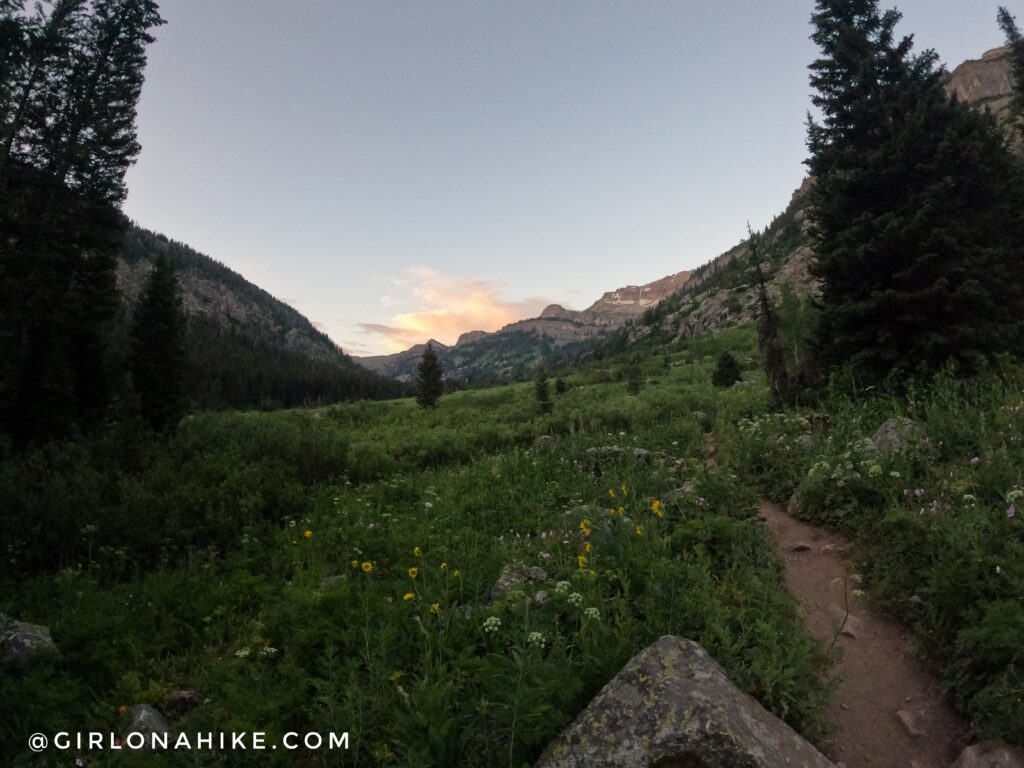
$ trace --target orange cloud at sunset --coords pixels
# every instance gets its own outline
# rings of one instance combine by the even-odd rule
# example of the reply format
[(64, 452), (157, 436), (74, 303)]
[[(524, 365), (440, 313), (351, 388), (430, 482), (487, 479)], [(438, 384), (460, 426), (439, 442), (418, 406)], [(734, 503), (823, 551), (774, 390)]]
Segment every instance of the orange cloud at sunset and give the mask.
[(513, 301), (502, 299), (502, 285), (482, 280), (448, 275), (428, 267), (413, 267), (408, 270), (409, 277), (395, 284), (409, 293), (407, 299), (389, 295), (382, 299), (383, 305), (393, 308), (415, 305), (411, 310), (393, 315), (388, 324), (362, 323), (358, 326), (363, 332), (381, 337), (383, 346), (390, 352), (401, 351), (432, 338), (445, 344), (453, 344), (462, 333), (473, 330), (494, 331), (512, 322), (537, 315), (551, 302), (541, 297), (532, 297)]

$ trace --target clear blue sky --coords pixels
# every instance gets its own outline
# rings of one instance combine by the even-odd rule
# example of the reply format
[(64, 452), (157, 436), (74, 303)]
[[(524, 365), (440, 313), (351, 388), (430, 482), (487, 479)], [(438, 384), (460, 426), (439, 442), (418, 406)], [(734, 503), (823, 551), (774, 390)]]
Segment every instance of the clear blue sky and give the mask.
[[(460, 330), (492, 329), (554, 302), (581, 309), (609, 289), (648, 281), (703, 263), (740, 240), (747, 220), (761, 228), (784, 207), (803, 177), (804, 119), (810, 102), (806, 66), (815, 56), (808, 23), (813, 0), (537, 1), (415, 2), (411, 0), (163, 0), (166, 21), (151, 49), (138, 123), (143, 154), (129, 174), (127, 213), (141, 224), (208, 253), (306, 314), (354, 355), (394, 350), (433, 335), (450, 343)], [(994, 17), (999, 0), (904, 0), (903, 32), (914, 32), (919, 46), (935, 48), (950, 68), (1001, 43)], [(1024, 17), (1024, 3), (1008, 0), (1012, 11)]]

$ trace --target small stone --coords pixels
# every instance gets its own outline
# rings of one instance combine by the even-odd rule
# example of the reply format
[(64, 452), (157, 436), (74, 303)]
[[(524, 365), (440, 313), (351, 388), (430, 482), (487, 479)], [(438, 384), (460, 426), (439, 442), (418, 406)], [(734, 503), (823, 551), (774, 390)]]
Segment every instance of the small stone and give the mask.
[(540, 435), (535, 441), (535, 445), (538, 447), (552, 447), (556, 444), (557, 440), (554, 436), (550, 435)]
[(830, 553), (843, 554), (851, 551), (853, 547), (852, 543), (843, 543), (839, 544), (831, 543), (822, 546), (820, 550), (821, 553)]
[(491, 603), (498, 601), (513, 591), (522, 587), (529, 582), (543, 582), (548, 578), (545, 570), (536, 566), (530, 566), (520, 563), (514, 563), (504, 566), (490, 593), (490, 599)]
[(789, 551), (794, 552), (800, 552), (807, 551), (811, 549), (810, 545), (802, 541), (798, 541), (789, 547)]
[(853, 639), (863, 636), (863, 623), (859, 618), (849, 613), (844, 609), (837, 606), (832, 608), (832, 613), (836, 629), (841, 636)]
[(325, 577), (320, 581), (319, 588), (322, 591), (326, 591), (331, 589), (344, 581), (344, 577), (340, 575), (333, 575)]
[(900, 710), (896, 712), (896, 716), (908, 734), (915, 738), (923, 736), (924, 732), (920, 729), (916, 715), (910, 711), (904, 710)]

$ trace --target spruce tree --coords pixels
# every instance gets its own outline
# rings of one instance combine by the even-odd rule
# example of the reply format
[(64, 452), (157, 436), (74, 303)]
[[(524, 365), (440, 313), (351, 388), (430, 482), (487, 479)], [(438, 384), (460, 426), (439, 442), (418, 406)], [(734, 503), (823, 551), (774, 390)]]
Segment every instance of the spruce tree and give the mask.
[(417, 388), (416, 400), (421, 408), (433, 408), (443, 393), (442, 372), (439, 360), (432, 343), (428, 342), (417, 368), (416, 380)]
[(1016, 20), (1005, 7), (1000, 7), (997, 19), (1000, 27), (1005, 35), (1007, 45), (1010, 49), (1012, 70), (1014, 79), (1014, 86), (1013, 115), (1018, 118), (1024, 116), (1024, 38), (1017, 25)]
[(895, 27), (901, 16), (895, 11), (879, 12), (877, 0), (817, 0), (813, 38), (823, 53), (811, 66), (815, 105), (822, 111), (822, 123), (808, 122), (809, 167), (815, 178), (810, 210), (816, 261), (813, 272), (823, 280), (820, 321), (815, 342), (822, 362), (833, 368), (848, 364), (854, 375), (865, 381), (937, 370), (951, 360), (968, 372), (998, 352), (1018, 348), (1024, 299), (1024, 265), (1021, 258), (1022, 204), (1019, 170), (993, 117), (959, 103), (945, 92), (935, 53), (929, 50), (913, 55), (911, 37), (897, 38)]
[(159, 256), (139, 300), (134, 314), (131, 342), (130, 363), (133, 387), (138, 398), (142, 417), (156, 432), (174, 428), (184, 411), (183, 375), (185, 362), (184, 347), (184, 321), (178, 283), (172, 263), (166, 256)]

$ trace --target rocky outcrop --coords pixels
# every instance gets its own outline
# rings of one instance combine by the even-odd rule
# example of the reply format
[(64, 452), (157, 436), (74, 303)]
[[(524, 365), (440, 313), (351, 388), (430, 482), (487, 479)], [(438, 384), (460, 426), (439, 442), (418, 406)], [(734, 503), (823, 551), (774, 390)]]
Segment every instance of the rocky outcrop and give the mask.
[(698, 644), (679, 637), (665, 636), (633, 658), (602, 690), (574, 722), (544, 751), (535, 768), (649, 768), (656, 766), (718, 768), (834, 768), (833, 764), (798, 734), (747, 695), (734, 687), (719, 664)]
[(170, 734), (169, 724), (162, 714), (154, 707), (148, 704), (135, 704), (129, 710), (129, 716), (128, 733), (157, 734)]

